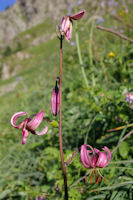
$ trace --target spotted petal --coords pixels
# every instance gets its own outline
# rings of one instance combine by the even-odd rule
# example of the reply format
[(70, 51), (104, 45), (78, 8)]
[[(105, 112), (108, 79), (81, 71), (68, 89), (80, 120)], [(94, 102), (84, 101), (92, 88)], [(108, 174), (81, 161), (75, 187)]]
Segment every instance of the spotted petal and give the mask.
[(69, 17), (67, 16), (68, 17), (63, 17), (62, 19), (61, 28), (61, 32), (66, 33), (67, 30), (72, 22), (71, 22)]
[(32, 120), (27, 123), (27, 128), (31, 130), (35, 130), (40, 124), (42, 122), (44, 113), (43, 110), (35, 116)]
[(69, 17), (74, 20), (78, 20), (82, 18), (85, 12), (85, 10), (83, 10), (71, 16)]
[(65, 32), (65, 37), (68, 42), (69, 42), (72, 37), (72, 22), (69, 27), (70, 28), (66, 30), (68, 31)]
[(22, 128), (24, 121), (23, 121), (17, 125), (16, 122), (18, 118), (18, 117), (23, 116), (27, 114), (26, 112), (18, 112), (14, 114), (11, 119), (11, 123), (13, 127), (20, 129)]
[(106, 167), (110, 162), (112, 157), (110, 149), (108, 147), (104, 146), (103, 150), (107, 152), (107, 155), (108, 159), (104, 167)]

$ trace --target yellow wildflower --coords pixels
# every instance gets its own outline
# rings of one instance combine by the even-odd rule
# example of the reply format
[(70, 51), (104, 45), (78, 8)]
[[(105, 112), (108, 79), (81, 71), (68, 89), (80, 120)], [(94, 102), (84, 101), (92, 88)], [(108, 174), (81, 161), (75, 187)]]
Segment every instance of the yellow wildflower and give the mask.
[(111, 52), (108, 54), (108, 57), (113, 58), (115, 57), (115, 53)]

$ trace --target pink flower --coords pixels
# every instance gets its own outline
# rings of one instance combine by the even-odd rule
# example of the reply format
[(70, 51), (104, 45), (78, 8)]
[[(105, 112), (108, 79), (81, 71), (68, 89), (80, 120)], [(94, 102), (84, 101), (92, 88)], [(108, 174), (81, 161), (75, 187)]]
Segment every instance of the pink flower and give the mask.
[(127, 93), (126, 96), (126, 100), (129, 104), (130, 108), (133, 109), (133, 94), (131, 93)]
[[(110, 163), (111, 159), (111, 153), (109, 149), (107, 148), (109, 147), (104, 146), (103, 150), (107, 152), (106, 153), (99, 150), (95, 148), (91, 148), (93, 147), (89, 145), (83, 145), (81, 146), (80, 157), (81, 162), (85, 167), (86, 168), (94, 168), (95, 170), (95, 183), (101, 182), (101, 177), (105, 178), (101, 175), (101, 174), (98, 168), (103, 168), (105, 167)], [(92, 175), (90, 178), (90, 182), (92, 183)], [(99, 175), (100, 175), (98, 179), (97, 177), (97, 171)], [(87, 148), (88, 146), (90, 149), (89, 151)]]
[(32, 117), (26, 118), (21, 122), (17, 125), (16, 122), (18, 118), (18, 117), (23, 116), (27, 114), (26, 112), (19, 112), (14, 114), (11, 119), (11, 123), (14, 128), (21, 129), (22, 131), (22, 144), (25, 144), (30, 131), (33, 135), (43, 135), (48, 131), (48, 127), (46, 126), (44, 130), (40, 132), (37, 132), (35, 131), (41, 123), (43, 119), (44, 112), (42, 110), (40, 113), (36, 114), (34, 118), (33, 119), (31, 118), (35, 115), (30, 116)]
[(59, 98), (59, 90), (57, 85), (57, 81), (56, 80), (56, 84), (53, 90), (51, 98), (51, 113), (55, 116), (56, 116), (59, 110), (59, 101), (60, 103)]
[(131, 93), (127, 93), (126, 96), (126, 101), (130, 103), (132, 103), (133, 101), (133, 94)]
[(63, 17), (61, 25), (61, 29), (60, 29), (62, 36), (64, 34), (67, 41), (69, 42), (72, 36), (72, 20), (78, 20), (83, 17), (83, 16), (85, 12), (84, 10), (81, 11), (73, 15), (69, 16)]
[[(97, 168), (95, 167), (103, 168), (105, 167), (110, 163), (111, 159), (111, 153), (109, 149), (107, 148), (109, 147), (104, 146), (103, 150), (107, 152), (107, 155), (106, 153), (99, 150), (95, 148), (92, 148), (92, 146), (88, 145), (82, 145), (81, 148), (80, 155), (80, 159), (83, 165), (87, 168)], [(91, 148), (90, 149), (91, 150), (87, 150), (87, 147)]]

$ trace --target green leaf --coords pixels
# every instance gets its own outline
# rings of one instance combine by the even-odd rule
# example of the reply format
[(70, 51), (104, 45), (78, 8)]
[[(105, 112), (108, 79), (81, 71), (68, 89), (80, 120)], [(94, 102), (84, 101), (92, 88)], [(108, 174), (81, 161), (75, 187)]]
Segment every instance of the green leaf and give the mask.
[(51, 122), (50, 121), (50, 125), (54, 127), (54, 128), (58, 128), (59, 126), (58, 122), (54, 120)]
[(9, 193), (10, 195), (11, 191), (10, 190), (6, 190), (4, 191), (0, 194), (0, 200), (1, 200), (7, 197)]
[(96, 195), (92, 197), (87, 198), (86, 200), (92, 200), (99, 199), (97, 200), (101, 199), (105, 199), (106, 195), (107, 194), (99, 194), (101, 195)]
[(133, 184), (133, 181), (128, 181), (124, 182), (112, 185), (113, 186), (101, 187), (100, 189), (100, 187), (96, 189), (92, 190), (90, 190), (90, 194), (92, 191), (94, 192), (98, 191), (111, 190), (121, 187), (126, 186), (129, 184)]
[(119, 150), (119, 152), (122, 158), (125, 159), (127, 158), (129, 151), (129, 147), (127, 143), (125, 142), (124, 142), (120, 145)]

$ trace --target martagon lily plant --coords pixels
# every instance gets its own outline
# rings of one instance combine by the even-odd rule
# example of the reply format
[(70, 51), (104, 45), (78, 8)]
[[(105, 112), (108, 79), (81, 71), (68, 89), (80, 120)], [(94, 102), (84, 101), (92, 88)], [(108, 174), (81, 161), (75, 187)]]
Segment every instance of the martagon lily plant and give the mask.
[[(59, 112), (59, 143), (61, 162), (64, 181), (64, 188), (65, 192), (64, 199), (68, 200), (68, 191), (67, 178), (66, 169), (68, 165), (79, 152), (80, 154), (80, 159), (81, 163), (86, 169), (90, 170), (90, 169), (95, 171), (95, 183), (101, 182), (101, 177), (103, 177), (100, 172), (100, 168), (104, 168), (108, 166), (111, 161), (112, 155), (112, 154), (119, 146), (125, 139), (133, 133), (133, 131), (130, 132), (121, 139), (119, 143), (112, 151), (106, 146), (103, 147), (103, 151), (100, 150), (96, 148), (94, 148), (90, 145), (82, 144), (75, 152), (70, 159), (65, 162), (64, 159), (63, 151), (62, 132), (62, 59), (63, 51), (62, 53), (63, 43), (64, 36), (67, 42), (69, 42), (70, 41), (72, 37), (73, 21), (81, 19), (84, 15), (86, 11), (83, 10), (71, 16), (66, 16), (62, 18), (62, 20), (61, 24), (59, 28), (59, 32), (58, 36), (60, 43), (60, 73), (59, 78), (57, 78), (55, 86), (52, 92), (51, 99), (51, 112), (54, 117), (58, 115)], [(27, 117), (18, 124), (17, 123), (18, 118), (20, 118), (27, 115), (27, 113), (23, 111), (15, 113), (12, 117), (11, 119), (11, 123), (14, 128), (19, 129), (22, 131), (22, 142), (23, 146), (26, 143), (29, 133), (40, 136), (46, 134), (48, 130), (48, 126), (46, 126), (40, 133), (36, 130), (43, 121), (44, 120), (48, 122), (50, 122), (44, 116), (44, 112), (43, 110), (38, 113), (30, 116), (31, 117)], [(132, 99), (130, 94), (127, 97), (127, 101), (131, 102)], [(82, 178), (84, 179), (90, 173), (88, 173)], [(79, 181), (76, 181), (76, 184), (83, 179), (80, 178)], [(99, 177), (97, 177), (97, 174), (99, 174)], [(91, 178), (89, 182), (92, 182)], [(70, 186), (68, 187), (70, 188), (74, 185)]]

